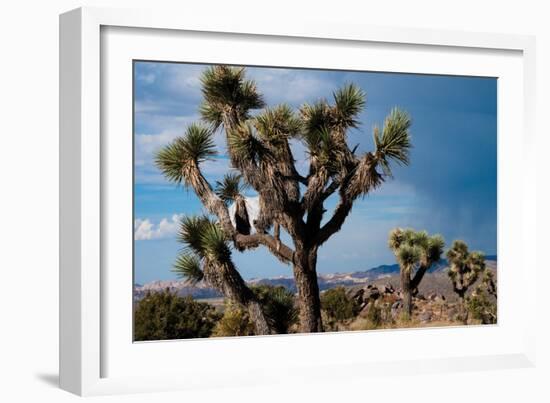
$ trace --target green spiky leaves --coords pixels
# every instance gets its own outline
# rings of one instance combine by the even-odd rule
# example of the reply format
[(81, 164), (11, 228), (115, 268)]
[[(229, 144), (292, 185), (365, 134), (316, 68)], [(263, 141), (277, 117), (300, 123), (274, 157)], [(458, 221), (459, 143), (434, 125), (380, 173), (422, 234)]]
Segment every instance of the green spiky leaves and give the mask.
[(238, 161), (243, 161), (250, 160), (256, 163), (258, 162), (267, 156), (269, 152), (261, 140), (257, 136), (251, 123), (243, 123), (236, 128), (227, 132), (227, 140), (228, 148), (232, 156), (232, 158)]
[(407, 264), (413, 266), (422, 265), (428, 268), (434, 263), (440, 260), (444, 246), (444, 238), (439, 234), (431, 236), (425, 231), (416, 231), (412, 229), (406, 229), (396, 228), (390, 232), (388, 242), (389, 247), (393, 250), (399, 263), (403, 265)]
[(304, 104), (300, 110), (302, 125), (301, 137), (312, 156), (318, 157), (320, 161), (329, 162), (327, 161), (342, 163), (343, 155), (341, 151), (347, 149), (346, 138), (346, 129), (358, 127), (359, 123), (357, 119), (365, 104), (365, 93), (357, 86), (350, 84), (333, 93), (334, 105), (329, 105), (326, 100), (320, 100), (313, 104)]
[(382, 131), (377, 127), (374, 128), (373, 137), (376, 149), (375, 155), (377, 156), (379, 165), (387, 176), (392, 176), (390, 164), (390, 160), (402, 165), (409, 165), (409, 154), (412, 146), (409, 131), (411, 124), (410, 116), (405, 112), (395, 107), (386, 118), (384, 124)]
[(235, 173), (227, 173), (221, 181), (216, 181), (216, 187), (215, 191), (218, 196), (222, 200), (227, 204), (234, 202), (239, 195), (242, 195), (243, 191), (247, 188), (247, 184), (242, 181), (242, 175)]
[(195, 255), (188, 253), (181, 253), (177, 258), (173, 266), (172, 272), (176, 273), (178, 277), (186, 279), (188, 284), (195, 285), (204, 279), (204, 274), (201, 268), (201, 263), (199, 258)]
[(204, 72), (201, 78), (203, 99), (204, 100), (200, 110), (203, 120), (209, 123), (215, 130), (223, 123), (224, 119), (247, 119), (250, 110), (261, 108), (265, 105), (262, 96), (258, 93), (255, 82), (251, 80), (247, 80), (245, 76), (245, 69), (241, 67), (235, 67), (219, 65), (208, 68)]
[(309, 153), (314, 163), (321, 167), (325, 167), (330, 175), (336, 174), (341, 169), (343, 157), (341, 148), (338, 147), (330, 131), (325, 127), (321, 127), (320, 129), (314, 132), (310, 132), (304, 136), (304, 140), (309, 150)]
[(480, 274), (485, 271), (486, 267), (485, 260), (485, 255), (480, 251), (469, 252), (467, 244), (461, 240), (456, 240), (447, 253), (447, 258), (450, 265), (448, 273), (449, 277), (453, 280), (455, 289), (463, 292), (476, 282)]
[(303, 105), (300, 111), (305, 127), (305, 132), (314, 132), (319, 130), (323, 127), (332, 130), (337, 130), (344, 131), (349, 128), (355, 128), (359, 126), (358, 117), (366, 103), (366, 93), (354, 84), (348, 84), (333, 93), (334, 105), (329, 105), (326, 100), (321, 100), (313, 104), (307, 104)]
[(181, 219), (178, 235), (178, 241), (184, 245), (184, 248), (178, 257), (174, 265), (173, 271), (177, 273), (179, 276), (187, 278), (190, 283), (194, 284), (202, 280), (204, 276), (202, 267), (205, 262), (214, 262), (218, 264), (225, 264), (231, 261), (231, 249), (227, 237), (218, 223), (205, 216), (186, 216)]
[(184, 136), (176, 139), (171, 143), (162, 148), (156, 155), (155, 162), (157, 166), (168, 180), (179, 184), (183, 181), (187, 182), (199, 164), (216, 155), (215, 145), (212, 138), (212, 132), (207, 128), (198, 124), (193, 124), (188, 127)]
[(435, 262), (439, 260), (443, 254), (445, 244), (444, 239), (441, 235), (437, 234), (429, 238), (426, 249), (426, 256), (427, 260), (431, 262)]
[(422, 250), (419, 246), (415, 245), (411, 245), (406, 243), (400, 246), (395, 253), (398, 261), (401, 267), (408, 271), (410, 271), (419, 261), (422, 255)]
[(358, 87), (353, 84), (347, 84), (333, 94), (335, 105), (333, 113), (333, 117), (335, 124), (343, 128), (354, 128), (359, 126), (359, 121), (356, 119), (365, 106), (366, 100), (366, 94)]
[(277, 145), (279, 142), (287, 140), (300, 134), (302, 129), (302, 121), (295, 114), (291, 107), (285, 104), (283, 104), (273, 108), (267, 108), (265, 111), (254, 118), (254, 125), (262, 140)]

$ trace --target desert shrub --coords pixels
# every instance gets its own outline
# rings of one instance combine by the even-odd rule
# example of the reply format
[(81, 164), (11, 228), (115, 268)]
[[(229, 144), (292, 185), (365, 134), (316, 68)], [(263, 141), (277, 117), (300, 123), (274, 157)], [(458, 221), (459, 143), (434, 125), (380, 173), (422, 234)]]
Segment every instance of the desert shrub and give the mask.
[(371, 330), (386, 327), (387, 324), (384, 322), (383, 315), (383, 308), (378, 305), (372, 304), (374, 303), (369, 303), (366, 308), (366, 315), (360, 315), (352, 321), (349, 325), (348, 330)]
[(252, 288), (259, 301), (271, 327), (279, 334), (284, 334), (288, 333), (293, 325), (297, 323), (298, 319), (298, 311), (295, 305), (295, 298), (293, 293), (282, 286), (259, 285)]
[(227, 303), (223, 316), (218, 322), (215, 327), (212, 335), (218, 337), (241, 336), (248, 336), (254, 334), (254, 328), (253, 324), (250, 320), (247, 312), (239, 306), (229, 303)]
[(496, 302), (493, 301), (485, 290), (480, 287), (478, 287), (467, 300), (467, 310), (471, 315), (473, 319), (480, 320), (482, 324), (495, 324), (497, 321), (497, 307)]
[(213, 306), (206, 303), (196, 301), (189, 297), (180, 297), (168, 290), (161, 292), (148, 292), (143, 299), (138, 302), (134, 314), (134, 336), (136, 341), (160, 340), (209, 337), (219, 317)]
[(321, 294), (321, 306), (329, 318), (337, 321), (341, 321), (353, 318), (359, 313), (359, 304), (347, 295), (345, 288), (341, 287), (335, 287), (337, 288), (330, 289)]
[(378, 306), (373, 303), (370, 303), (367, 309), (366, 320), (367, 318), (368, 324), (372, 327), (370, 328), (375, 329), (381, 326), (383, 322), (382, 313), (382, 309)]

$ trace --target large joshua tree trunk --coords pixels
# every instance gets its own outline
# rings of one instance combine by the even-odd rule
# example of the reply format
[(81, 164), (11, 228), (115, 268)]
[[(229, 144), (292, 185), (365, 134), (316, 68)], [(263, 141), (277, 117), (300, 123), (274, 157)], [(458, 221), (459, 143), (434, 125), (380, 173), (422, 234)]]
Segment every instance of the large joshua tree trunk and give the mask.
[(321, 308), (318, 283), (316, 269), (317, 247), (310, 249), (297, 249), (295, 255), (296, 262), (293, 266), (293, 270), (298, 294), (298, 299), (300, 315), (300, 332), (319, 332), (323, 331), (321, 316)]

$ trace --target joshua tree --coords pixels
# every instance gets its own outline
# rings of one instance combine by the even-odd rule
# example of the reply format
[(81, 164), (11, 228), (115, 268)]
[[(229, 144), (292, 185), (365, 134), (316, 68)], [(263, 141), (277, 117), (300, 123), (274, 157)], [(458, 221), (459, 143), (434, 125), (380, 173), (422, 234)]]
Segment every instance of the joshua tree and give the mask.
[(493, 297), (497, 298), (497, 291), (493, 273), (489, 270), (485, 270), (483, 276), (482, 281), (488, 294), (492, 295)]
[(178, 257), (174, 265), (174, 271), (181, 276), (186, 277), (189, 283), (194, 284), (204, 280), (219, 291), (233, 302), (245, 307), (258, 335), (272, 333), (267, 317), (263, 311), (260, 303), (254, 293), (246, 284), (236, 269), (231, 258), (231, 252), (226, 235), (217, 223), (204, 216), (198, 217), (182, 217), (178, 240), (184, 244), (185, 248)]
[[(253, 81), (246, 79), (245, 69), (225, 66), (215, 66), (205, 70), (202, 76), (203, 103), (200, 109), (204, 123), (189, 126), (185, 136), (177, 139), (158, 153), (156, 163), (167, 179), (193, 188), (208, 212), (217, 218), (217, 229), (235, 249), (242, 251), (263, 246), (281, 261), (292, 266), (298, 292), (301, 332), (323, 331), (316, 268), (318, 249), (334, 234), (340, 230), (358, 197), (368, 194), (391, 176), (390, 161), (408, 165), (410, 144), (410, 119), (406, 113), (394, 108), (385, 121), (382, 129), (375, 128), (373, 133), (375, 150), (359, 156), (347, 144), (347, 131), (359, 126), (358, 117), (365, 104), (365, 93), (352, 83), (334, 92), (332, 105), (324, 99), (312, 104), (305, 104), (296, 112), (286, 104), (267, 108), (252, 115), (252, 111), (264, 108), (265, 104)], [(215, 191), (200, 170), (200, 163), (213, 156), (215, 151), (212, 137), (217, 130), (224, 130), (231, 165), (240, 174), (227, 176)], [(304, 143), (308, 152), (309, 171), (301, 175), (296, 168), (290, 142), (295, 139)], [(242, 193), (241, 176), (243, 181), (255, 191), (259, 198), (259, 215), (252, 223)], [(233, 265), (219, 273), (212, 267), (208, 268), (218, 280), (229, 274), (240, 283), (240, 292), (250, 294)], [(325, 219), (324, 203), (332, 194), (339, 199), (331, 216)], [(238, 219), (232, 220), (229, 214), (228, 203), (235, 203)], [(280, 231), (285, 230), (293, 245), (287, 245), (281, 240)]]
[(444, 239), (439, 235), (429, 236), (426, 231), (415, 231), (411, 229), (406, 229), (396, 228), (390, 232), (389, 239), (389, 245), (396, 257), (400, 267), (401, 287), (403, 295), (403, 310), (406, 319), (410, 319), (412, 314), (412, 296), (417, 294), (419, 285), (428, 269), (435, 263), (440, 260), (444, 246)]
[(459, 297), (463, 313), (463, 320), (466, 325), (467, 321), (467, 312), (465, 304), (465, 296), (468, 289), (471, 286), (478, 280), (480, 274), (484, 272), (486, 268), (485, 261), (485, 257), (483, 253), (478, 251), (469, 252), (467, 244), (463, 241), (457, 239), (447, 253), (447, 258), (450, 266), (448, 272), (448, 274), (452, 282), (454, 291)]

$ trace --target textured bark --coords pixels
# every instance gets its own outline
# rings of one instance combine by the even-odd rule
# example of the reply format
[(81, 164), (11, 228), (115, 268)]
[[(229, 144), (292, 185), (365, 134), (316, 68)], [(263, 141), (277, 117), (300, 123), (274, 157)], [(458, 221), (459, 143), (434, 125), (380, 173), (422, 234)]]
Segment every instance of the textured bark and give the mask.
[(298, 297), (300, 316), (300, 331), (308, 333), (313, 332), (322, 332), (323, 328), (321, 316), (321, 307), (316, 269), (317, 247), (310, 249), (297, 249), (295, 263), (293, 267), (294, 275), (298, 292)]
[(215, 193), (200, 171), (199, 166), (193, 166), (194, 172), (190, 179), (190, 183), (202, 203), (209, 212), (217, 216), (223, 229), (233, 240), (235, 246), (238, 250), (253, 249), (261, 245), (265, 246), (281, 261), (287, 263), (292, 263), (293, 259), (293, 250), (279, 240), (268, 234), (240, 234), (231, 222), (228, 210), (225, 204)]
[(410, 287), (411, 289), (412, 295), (416, 296), (418, 293), (418, 287), (429, 267), (428, 265), (421, 265), (417, 270), (414, 276), (411, 281)]
[(465, 296), (465, 291), (459, 294), (460, 305), (461, 315), (461, 319), (464, 325), (468, 325), (468, 319), (469, 313), (466, 305)]
[(254, 326), (256, 335), (263, 335), (272, 334), (273, 332), (269, 325), (266, 317), (262, 310), (261, 306), (253, 292), (248, 287), (237, 270), (231, 262), (225, 262), (207, 261), (203, 270), (205, 276), (205, 280), (212, 286), (219, 290), (224, 296), (233, 302), (246, 308), (249, 314), (250, 319)]
[(412, 295), (410, 273), (410, 268), (401, 268), (401, 285), (403, 297), (403, 312), (407, 315), (407, 319), (410, 319), (412, 316)]
[(274, 334), (275, 332), (271, 329), (263, 312), (261, 306), (259, 302), (255, 300), (250, 300), (246, 305), (250, 320), (251, 320), (254, 325), (256, 335), (263, 335)]

